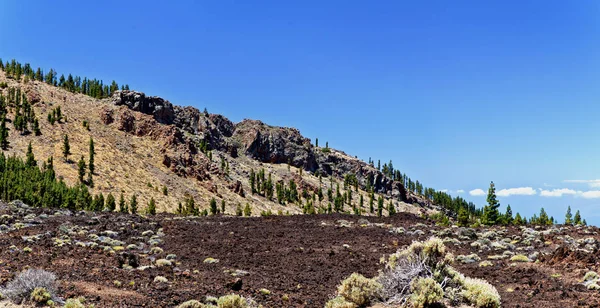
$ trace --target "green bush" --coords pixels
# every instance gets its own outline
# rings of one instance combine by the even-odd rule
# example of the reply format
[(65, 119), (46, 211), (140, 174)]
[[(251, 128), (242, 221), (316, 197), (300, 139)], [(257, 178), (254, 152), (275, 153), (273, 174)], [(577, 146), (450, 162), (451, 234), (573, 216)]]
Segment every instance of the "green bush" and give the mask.
[(195, 300), (189, 300), (177, 306), (177, 308), (203, 308), (203, 306), (199, 301)]
[(600, 279), (600, 277), (597, 273), (593, 271), (588, 271), (584, 276), (583, 280), (586, 281), (596, 280)]
[(356, 308), (357, 306), (356, 304), (346, 301), (343, 296), (339, 296), (332, 299), (330, 300), (326, 303), (325, 308)]
[(496, 308), (500, 307), (501, 301), (500, 296), (496, 289), (492, 285), (485, 281), (480, 279), (475, 279), (466, 277), (464, 280), (462, 295), (469, 303), (477, 307), (484, 308)]
[(244, 308), (248, 307), (248, 303), (247, 302), (244, 298), (238, 295), (234, 294), (230, 294), (230, 295), (223, 296), (218, 299), (217, 304), (218, 308)]
[(36, 287), (33, 291), (30, 296), (30, 300), (38, 304), (46, 304), (52, 297), (50, 293), (46, 289), (41, 287)]
[(512, 261), (515, 262), (529, 262), (531, 261), (527, 256), (520, 254), (516, 255), (515, 255), (509, 259)]
[(423, 308), (439, 302), (443, 299), (444, 292), (440, 284), (439, 284), (432, 278), (416, 278), (411, 282), (410, 286), (412, 294), (410, 298), (410, 302), (412, 303), (415, 308)]
[(348, 301), (353, 303), (359, 306), (364, 306), (369, 304), (376, 296), (378, 292), (381, 288), (381, 284), (373, 279), (369, 279), (357, 273), (353, 273), (347, 278), (341, 282), (341, 284), (338, 288), (338, 294)]

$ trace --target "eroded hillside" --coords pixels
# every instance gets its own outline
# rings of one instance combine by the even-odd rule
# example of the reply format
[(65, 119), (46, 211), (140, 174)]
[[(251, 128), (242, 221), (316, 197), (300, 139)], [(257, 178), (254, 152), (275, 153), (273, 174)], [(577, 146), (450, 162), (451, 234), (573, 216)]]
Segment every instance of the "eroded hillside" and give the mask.
[[(384, 197), (384, 216), (391, 202), (397, 211), (417, 212), (426, 210), (411, 204), (428, 205), (427, 201), (406, 190), (401, 182), (392, 180), (373, 166), (332, 148), (316, 147), (296, 129), (270, 126), (257, 120), (245, 120), (237, 124), (220, 115), (201, 112), (196, 108), (175, 106), (166, 100), (132, 91), (117, 91), (109, 98), (97, 99), (34, 80), (17, 82), (0, 71), (0, 83), (7, 83), (4, 94), (11, 88), (19, 88), (28, 98), (39, 121), (41, 135), (18, 133), (9, 122), (9, 146), (5, 153), (24, 156), (30, 141), (35, 156), (40, 162), (52, 156), (57, 176), (70, 185), (78, 185), (77, 159), (89, 156), (89, 139), (93, 138), (96, 152), (95, 159), (94, 186), (89, 188), (92, 194), (111, 193), (116, 197), (123, 193), (126, 199), (135, 194), (143, 208), (152, 197), (156, 201), (158, 211), (173, 212), (188, 196), (192, 196), (200, 210), (208, 208), (210, 199), (215, 198), (220, 209), (224, 200), (226, 214), (235, 214), (239, 207), (251, 206), (253, 216), (269, 210), (274, 213), (324, 212), (335, 205), (337, 196), (345, 196), (338, 210), (375, 216), (379, 196)], [(265, 180), (271, 176), (271, 192), (252, 193), (250, 178), (252, 172), (257, 173), (264, 168)], [(290, 189), (290, 181), (294, 182), (298, 196), (294, 202), (286, 202), (286, 197), (278, 201), (276, 188)], [(63, 139), (66, 134), (69, 138), (72, 154), (69, 162), (62, 158)], [(57, 107), (61, 108), (63, 119), (52, 124), (45, 118)], [(10, 107), (7, 119), (14, 119), (14, 110)], [(371, 196), (376, 210), (370, 211)], [(367, 190), (373, 190), (373, 196)]]

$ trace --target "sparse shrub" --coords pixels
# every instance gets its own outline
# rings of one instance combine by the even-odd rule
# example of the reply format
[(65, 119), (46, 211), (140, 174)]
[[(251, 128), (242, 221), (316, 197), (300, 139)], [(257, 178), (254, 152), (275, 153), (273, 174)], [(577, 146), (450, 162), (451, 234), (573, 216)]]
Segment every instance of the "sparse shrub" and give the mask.
[(195, 300), (189, 300), (177, 306), (177, 308), (203, 308), (204, 304), (203, 306), (199, 301)]
[(168, 260), (164, 259), (159, 259), (155, 262), (157, 266), (158, 267), (171, 266), (172, 264), (172, 262)]
[(496, 289), (492, 285), (485, 281), (480, 279), (475, 279), (466, 277), (464, 281), (462, 294), (467, 301), (471, 304), (481, 308), (495, 308), (500, 307), (501, 301), (500, 296)]
[(18, 274), (13, 280), (8, 283), (4, 289), (0, 289), (0, 293), (4, 294), (7, 298), (16, 303), (20, 303), (25, 300), (30, 299), (35, 289), (43, 289), (50, 294), (50, 299), (55, 299), (56, 287), (56, 277), (53, 273), (39, 269), (28, 269)]
[(167, 283), (168, 281), (168, 279), (163, 276), (156, 276), (153, 281), (155, 282), (153, 283)]
[(584, 276), (583, 280), (586, 281), (596, 280), (600, 279), (600, 277), (597, 273), (593, 271), (588, 271)]
[(217, 302), (217, 306), (220, 308), (244, 308), (248, 307), (248, 304), (246, 300), (242, 297), (238, 295), (234, 294), (230, 294), (230, 295), (223, 296), (219, 298)]
[(326, 303), (325, 308), (356, 308), (357, 306), (356, 304), (346, 301), (341, 295), (330, 300)]
[(427, 307), (432, 304), (440, 302), (444, 296), (444, 292), (440, 284), (436, 282), (433, 278), (423, 278), (419, 277), (411, 282), (410, 287), (412, 294), (410, 298), (410, 302), (412, 303), (415, 308), (422, 308)]
[(30, 300), (38, 304), (46, 304), (50, 299), (51, 301), (52, 295), (46, 289), (41, 287), (36, 287), (33, 291), (30, 296)]
[(84, 301), (85, 303), (85, 298), (79, 297), (81, 298), (72, 298), (68, 299), (65, 303), (64, 308), (85, 308)]
[(521, 254), (519, 254), (511, 257), (510, 260), (514, 262), (528, 262), (532, 261), (526, 256)]
[(264, 295), (270, 295), (271, 293), (271, 291), (265, 288), (263, 288), (259, 290), (260, 293)]
[(340, 286), (338, 288), (338, 295), (342, 296), (348, 301), (353, 303), (359, 306), (363, 306), (367, 305), (374, 299), (381, 288), (381, 284), (373, 279), (369, 279), (357, 273), (352, 273), (349, 277), (342, 281)]
[(493, 263), (490, 261), (486, 261), (488, 260), (480, 262), (479, 267), (486, 267), (493, 266)]

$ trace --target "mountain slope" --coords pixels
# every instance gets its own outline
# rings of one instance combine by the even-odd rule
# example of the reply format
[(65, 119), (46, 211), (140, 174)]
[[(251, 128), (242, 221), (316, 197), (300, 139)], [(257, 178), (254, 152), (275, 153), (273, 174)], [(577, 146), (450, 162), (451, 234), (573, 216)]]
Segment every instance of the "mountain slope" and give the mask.
[[(325, 192), (330, 188), (335, 196), (337, 184), (342, 195), (351, 190), (352, 196), (350, 203), (344, 202), (344, 211), (350, 212), (359, 207), (359, 195), (364, 198), (362, 214), (370, 214), (367, 188), (372, 187), (376, 198), (380, 195), (386, 198), (385, 209), (392, 202), (398, 211), (419, 212), (421, 209), (404, 202), (426, 204), (424, 200), (407, 191), (400, 182), (391, 180), (375, 168), (340, 151), (316, 147), (296, 129), (269, 126), (259, 121), (247, 120), (235, 124), (220, 115), (205, 113), (191, 107), (178, 107), (158, 97), (147, 97), (142, 93), (131, 91), (116, 91), (111, 98), (97, 99), (81, 94), (77, 94), (37, 81), (17, 81), (0, 71), (0, 83), (7, 83), (7, 88), (3, 90), (6, 96), (9, 88), (20, 88), (29, 97), (40, 124), (41, 136), (22, 135), (10, 125), (8, 153), (24, 156), (30, 141), (38, 162), (54, 156), (55, 171), (68, 185), (78, 184), (78, 171), (76, 162), (82, 155), (87, 162), (89, 140), (93, 137), (96, 152), (94, 182), (91, 193), (111, 193), (117, 198), (122, 192), (127, 200), (135, 194), (142, 207), (152, 198), (156, 200), (158, 211), (175, 212), (178, 202), (183, 202), (187, 196), (192, 196), (200, 209), (208, 209), (210, 198), (215, 198), (219, 208), (224, 199), (226, 213), (235, 214), (238, 205), (250, 204), (253, 216), (270, 209), (274, 213), (303, 213), (305, 204), (312, 200), (316, 212), (325, 211), (334, 200), (330, 201)], [(294, 204), (280, 205), (275, 194), (270, 198), (251, 193), (250, 173), (264, 169), (266, 175), (272, 174), (272, 183), (282, 182), (288, 187), (291, 179), (297, 186), (299, 195), (306, 197)], [(52, 124), (45, 117), (59, 105), (65, 117), (62, 121)], [(69, 136), (71, 148), (70, 163), (62, 158), (62, 141), (65, 134)], [(343, 182), (346, 175), (351, 175), (348, 188)], [(317, 196), (320, 186), (323, 196), (322, 202)], [(14, 118), (14, 110), (9, 110), (8, 119)], [(167, 195), (163, 194), (163, 187), (167, 188)]]

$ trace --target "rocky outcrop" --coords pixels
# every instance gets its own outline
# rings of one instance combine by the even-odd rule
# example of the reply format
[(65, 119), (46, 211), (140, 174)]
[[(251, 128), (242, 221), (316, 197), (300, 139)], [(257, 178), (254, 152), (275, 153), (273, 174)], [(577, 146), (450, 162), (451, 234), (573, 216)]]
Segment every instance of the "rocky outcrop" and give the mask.
[(126, 105), (129, 109), (151, 115), (160, 123), (165, 124), (171, 124), (174, 122), (175, 116), (173, 105), (168, 101), (156, 96), (147, 96), (141, 92), (125, 90), (117, 91), (112, 95), (112, 103), (118, 106), (122, 105)]
[(318, 167), (309, 139), (302, 136), (298, 130), (293, 128), (286, 128), (269, 126), (260, 121), (254, 120), (244, 120), (236, 125), (234, 132), (232, 137), (241, 148), (246, 155), (263, 162), (270, 163), (287, 163), (293, 166), (305, 169), (309, 171), (315, 171)]
[(100, 114), (100, 118), (102, 122), (106, 125), (108, 125), (114, 122), (114, 111), (110, 108), (108, 107), (104, 107), (101, 112)]
[[(207, 179), (211, 166), (197, 148), (201, 143), (206, 143), (209, 149), (215, 149), (228, 153), (233, 157), (237, 157), (238, 153), (265, 163), (286, 164), (311, 172), (343, 178), (346, 174), (354, 174), (362, 188), (371, 187), (377, 193), (385, 194), (397, 200), (424, 205), (429, 205), (427, 200), (408, 192), (401, 182), (394, 181), (375, 168), (338, 150), (318, 148), (313, 146), (308, 138), (301, 135), (299, 130), (293, 128), (270, 126), (260, 121), (247, 119), (235, 124), (224, 116), (200, 111), (196, 108), (173, 106), (169, 102), (158, 97), (146, 97), (142, 92), (128, 91), (117, 91), (111, 99), (114, 104), (127, 106), (131, 110), (137, 111), (153, 116), (156, 121), (163, 124), (172, 124), (172, 130), (163, 137), (172, 150), (172, 154), (166, 154), (163, 163), (179, 175), (193, 176), (199, 179)], [(117, 121), (119, 129), (139, 135), (155, 134), (156, 128), (144, 120), (136, 120), (130, 113), (122, 112)], [(106, 124), (111, 117), (107, 114), (102, 116), (107, 119)], [(196, 158), (200, 156), (204, 159)]]

